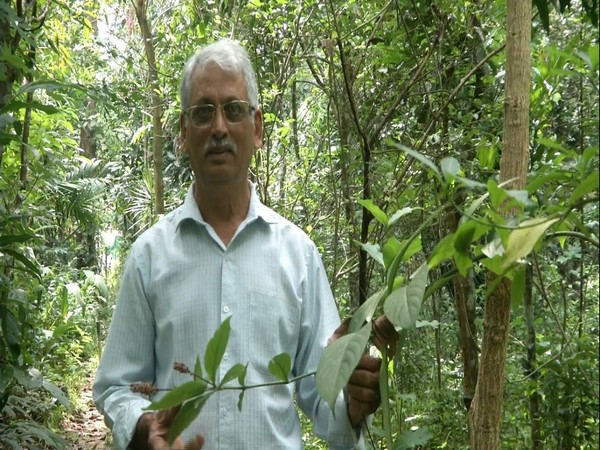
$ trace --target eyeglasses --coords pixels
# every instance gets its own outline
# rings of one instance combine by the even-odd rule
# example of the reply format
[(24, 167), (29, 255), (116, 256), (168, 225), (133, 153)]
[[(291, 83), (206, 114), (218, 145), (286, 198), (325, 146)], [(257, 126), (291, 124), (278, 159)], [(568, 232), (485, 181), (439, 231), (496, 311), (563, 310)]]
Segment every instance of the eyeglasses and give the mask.
[(185, 112), (191, 119), (194, 126), (199, 127), (204, 127), (212, 124), (216, 109), (220, 107), (226, 121), (231, 124), (239, 124), (245, 119), (249, 112), (255, 109), (250, 106), (249, 102), (241, 100), (234, 100), (221, 105), (205, 104), (198, 105), (188, 108)]

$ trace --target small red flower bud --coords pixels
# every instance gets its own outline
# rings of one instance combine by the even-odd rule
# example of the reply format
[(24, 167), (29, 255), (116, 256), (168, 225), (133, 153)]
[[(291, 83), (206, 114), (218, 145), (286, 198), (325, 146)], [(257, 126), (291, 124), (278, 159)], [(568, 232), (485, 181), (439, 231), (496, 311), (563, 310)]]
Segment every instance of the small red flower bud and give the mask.
[(184, 363), (180, 362), (175, 362), (173, 368), (175, 371), (186, 374), (189, 374), (190, 372), (188, 368)]
[(149, 383), (134, 383), (130, 385), (131, 392), (140, 393), (142, 394), (150, 397), (154, 395), (158, 392), (158, 389), (153, 384)]

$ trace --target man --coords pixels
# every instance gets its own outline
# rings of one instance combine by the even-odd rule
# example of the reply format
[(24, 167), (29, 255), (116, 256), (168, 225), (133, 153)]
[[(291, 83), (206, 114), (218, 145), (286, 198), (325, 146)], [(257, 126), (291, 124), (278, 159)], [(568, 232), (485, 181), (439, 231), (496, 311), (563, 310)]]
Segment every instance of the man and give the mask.
[[(286, 351), (292, 358), (292, 377), (314, 371), (330, 336), (334, 338), (344, 333), (326, 276), (316, 245), (298, 228), (262, 204), (247, 176), (254, 152), (262, 146), (263, 118), (259, 108), (256, 78), (246, 51), (235, 41), (221, 40), (194, 54), (185, 65), (181, 86), (181, 143), (183, 152), (189, 157), (195, 178), (183, 205), (163, 218), (134, 243), (125, 268), (120, 293), (94, 386), (94, 398), (114, 436), (117, 449), (156, 450), (168, 449), (167, 436), (175, 411), (151, 412), (143, 410), (151, 401), (130, 390), (131, 383), (148, 382), (163, 390), (172, 388), (191, 379), (173, 370), (175, 361), (191, 367), (221, 323), (231, 316), (231, 336), (220, 369), (220, 377), (236, 363), (249, 363), (246, 385), (273, 382), (266, 365), (272, 357)], [(379, 362), (365, 354), (347, 386), (348, 404), (340, 394), (334, 419), (329, 406), (318, 396), (314, 377), (303, 378), (298, 383), (246, 390), (241, 412), (237, 410), (238, 392), (225, 390), (211, 397), (194, 423), (180, 436), (172, 448), (192, 450), (206, 449), (302, 449), (300, 425), (293, 401), (295, 391), (298, 405), (312, 420), (315, 433), (329, 442), (331, 449), (355, 448), (363, 419), (379, 406)], [(394, 331), (388, 329), (389, 343), (395, 339)]]

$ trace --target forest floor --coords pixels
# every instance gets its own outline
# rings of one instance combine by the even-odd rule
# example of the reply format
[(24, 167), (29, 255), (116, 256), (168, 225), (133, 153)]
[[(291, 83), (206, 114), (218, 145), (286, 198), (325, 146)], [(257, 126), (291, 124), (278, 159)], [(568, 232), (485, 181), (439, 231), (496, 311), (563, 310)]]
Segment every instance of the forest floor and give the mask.
[(92, 378), (84, 385), (79, 395), (79, 401), (72, 414), (65, 418), (61, 424), (62, 429), (60, 434), (71, 443), (71, 450), (110, 450), (114, 449), (109, 431), (105, 424), (102, 416), (98, 411), (95, 406), (92, 399)]

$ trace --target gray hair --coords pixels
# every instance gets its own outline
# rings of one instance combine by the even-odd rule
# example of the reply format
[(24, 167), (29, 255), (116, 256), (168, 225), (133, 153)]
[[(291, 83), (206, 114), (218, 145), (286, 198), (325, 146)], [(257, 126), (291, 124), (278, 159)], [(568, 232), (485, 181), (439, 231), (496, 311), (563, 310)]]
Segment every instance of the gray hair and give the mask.
[(182, 111), (187, 110), (190, 106), (191, 88), (192, 78), (196, 70), (202, 70), (211, 64), (215, 64), (223, 70), (230, 73), (242, 73), (245, 81), (249, 103), (252, 108), (258, 109), (258, 89), (255, 72), (247, 52), (243, 46), (237, 42), (230, 39), (221, 39), (199, 50), (186, 61), (183, 71), (180, 89), (180, 98)]

